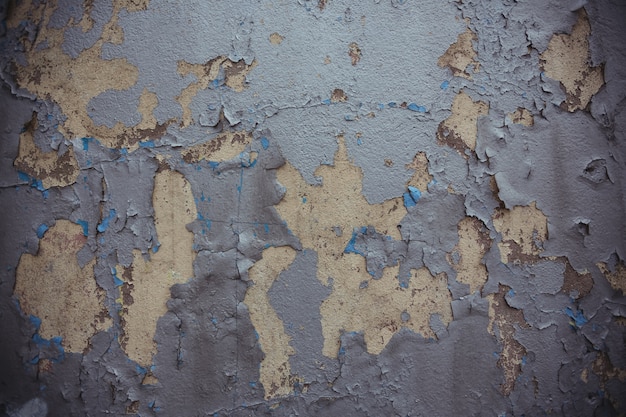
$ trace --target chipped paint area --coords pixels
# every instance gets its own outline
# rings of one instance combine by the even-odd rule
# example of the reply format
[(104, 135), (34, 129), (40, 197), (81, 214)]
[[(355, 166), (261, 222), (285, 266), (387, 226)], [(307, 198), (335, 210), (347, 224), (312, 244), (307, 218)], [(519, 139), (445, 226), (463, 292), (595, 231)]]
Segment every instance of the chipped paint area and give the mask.
[(102, 60), (101, 56), (103, 44), (107, 42), (118, 42), (117, 16), (121, 9), (125, 8), (125, 2), (115, 2), (113, 16), (105, 26), (101, 38), (91, 47), (84, 50), (74, 59), (62, 51), (64, 33), (68, 28), (56, 29), (49, 26), (50, 18), (58, 7), (57, 2), (53, 1), (43, 7), (36, 7), (34, 2), (29, 10), (22, 10), (23, 15), (15, 13), (9, 25), (17, 25), (22, 16), (29, 15), (38, 20), (40, 29), (37, 37), (25, 53), (27, 65), (19, 68), (16, 78), (19, 86), (41, 97), (48, 98), (60, 106), (67, 119), (58, 127), (66, 138), (85, 137), (97, 137), (103, 143), (111, 147), (129, 145), (127, 140), (118, 138), (126, 135), (125, 127), (119, 121), (113, 129), (102, 126), (96, 126), (88, 114), (88, 105), (91, 99), (108, 90), (125, 90), (134, 85), (138, 78), (138, 69), (125, 59)]
[(177, 72), (182, 76), (193, 75), (197, 80), (185, 88), (177, 98), (177, 100), (183, 109), (183, 114), (181, 122), (181, 127), (185, 127), (190, 125), (194, 122), (189, 106), (199, 91), (207, 89), (211, 83), (223, 81), (222, 82), (228, 87), (237, 92), (243, 91), (246, 84), (246, 76), (257, 64), (256, 60), (249, 65), (242, 60), (235, 62), (223, 56), (219, 56), (203, 64), (196, 64), (183, 61), (178, 61)]
[(34, 112), (33, 117), (26, 127), (24, 132), (20, 136), (18, 155), (14, 162), (14, 166), (20, 171), (26, 173), (34, 178), (41, 179), (44, 188), (68, 186), (75, 183), (79, 172), (79, 168), (74, 153), (73, 148), (69, 147), (63, 151), (56, 151), (51, 149), (45, 152), (38, 147), (34, 142), (34, 133), (38, 128), (37, 114)]
[(512, 392), (515, 387), (515, 382), (522, 371), (521, 366), (523, 358), (527, 353), (525, 349), (515, 338), (516, 327), (524, 329), (530, 327), (524, 319), (523, 312), (508, 305), (505, 297), (511, 288), (504, 285), (499, 285), (499, 291), (494, 294), (489, 294), (487, 297), (489, 301), (489, 314), (490, 320), (488, 329), (490, 333), (495, 335), (497, 330), (498, 338), (502, 347), (498, 360), (498, 366), (503, 370), (505, 382), (500, 386), (503, 395), (507, 396)]
[(270, 247), (263, 252), (263, 258), (252, 266), (249, 271), (249, 277), (252, 282), (246, 293), (244, 303), (248, 306), (251, 320), (258, 334), (259, 342), (265, 356), (260, 365), (260, 381), (263, 385), (265, 390), (265, 399), (289, 395), (293, 390), (294, 377), (290, 373), (289, 356), (294, 354), (293, 348), (289, 345), (290, 339), (284, 331), (283, 323), (272, 307), (267, 294), (272, 285), (279, 275), (293, 263), (297, 252), (290, 247)]
[(548, 237), (547, 220), (546, 216), (537, 208), (534, 202), (527, 206), (516, 206), (511, 209), (497, 209), (493, 217), (494, 228), (502, 235), (502, 241), (498, 243), (502, 263), (515, 262), (531, 262), (535, 260), (539, 254), (543, 251), (542, 244)]
[(359, 62), (361, 58), (362, 53), (361, 49), (356, 42), (351, 42), (348, 47), (348, 54), (351, 60), (351, 65), (356, 66)]
[(561, 106), (571, 112), (585, 109), (593, 96), (604, 84), (603, 68), (599, 66), (594, 67), (590, 66), (589, 37), (591, 30), (587, 14), (583, 8), (578, 12), (578, 20), (572, 29), (571, 34), (558, 34), (553, 36), (549, 43), (547, 50), (541, 54), (541, 65), (542, 69), (548, 77), (560, 81), (566, 93), (566, 99)]
[(284, 39), (284, 37), (279, 34), (280, 33), (274, 32), (269, 35), (269, 39), (270, 43), (274, 45), (278, 45), (281, 44)]
[(80, 267), (76, 255), (83, 247), (87, 240), (83, 233), (82, 227), (67, 220), (58, 220), (55, 225), (49, 228), (41, 238), (39, 250), (36, 255), (26, 254), (22, 255), (17, 269), (14, 293), (20, 301), (21, 308), (26, 314), (38, 317), (41, 321), (39, 335), (47, 340), (58, 336), (62, 337), (62, 345), (66, 351), (82, 353), (87, 347), (90, 339), (96, 332), (104, 330), (111, 326), (111, 320), (103, 305), (105, 292), (97, 286), (93, 273), (95, 259)]
[(534, 125), (534, 118), (531, 112), (527, 108), (518, 107), (515, 111), (507, 114), (508, 119), (517, 124), (523, 125), (529, 127)]
[(611, 265), (605, 262), (600, 262), (596, 264), (600, 270), (610, 284), (613, 289), (621, 291), (622, 293), (626, 295), (626, 266), (623, 261), (620, 261)]
[(473, 41), (477, 40), (476, 34), (468, 27), (465, 32), (458, 35), (457, 41), (450, 46), (443, 55), (439, 58), (437, 63), (441, 67), (448, 67), (452, 72), (453, 76), (465, 78), (471, 80), (473, 74), (478, 73), (480, 68), (480, 64), (477, 60), (477, 54), (473, 45)]
[(405, 165), (405, 168), (409, 170), (414, 170), (414, 173), (407, 185), (415, 187), (421, 191), (422, 193), (427, 191), (428, 186), (431, 182), (433, 180), (433, 176), (429, 174), (428, 165), (428, 160), (425, 152), (418, 152), (414, 157), (411, 163)]
[(155, 223), (159, 244), (157, 251), (147, 255), (135, 250), (132, 266), (128, 268), (117, 266), (118, 279), (125, 281), (120, 290), (122, 307), (123, 333), (120, 341), (129, 358), (145, 367), (150, 365), (157, 348), (154, 338), (157, 320), (167, 312), (166, 302), (170, 297), (170, 287), (177, 283), (184, 283), (193, 277), (193, 234), (187, 231), (185, 225), (196, 219), (196, 209), (189, 183), (182, 175), (174, 171), (165, 170), (156, 174), (154, 183), (153, 202)]
[[(403, 328), (407, 328), (427, 338), (437, 338), (429, 325), (431, 314), (438, 314), (445, 326), (452, 321), (451, 296), (447, 288), (447, 278), (444, 272), (433, 277), (427, 268), (412, 269), (410, 280), (406, 288), (400, 285), (398, 278), (399, 266), (384, 268), (382, 278), (364, 281), (365, 262), (363, 257), (353, 254), (346, 254), (343, 262), (338, 263), (337, 277), (332, 284), (332, 292), (329, 298), (323, 302), (321, 309), (324, 325), (323, 330), (325, 342), (324, 354), (330, 357), (336, 357), (340, 347), (338, 343), (327, 343), (338, 339), (342, 332), (363, 332), (368, 353), (379, 355), (395, 334)], [(385, 308), (372, 308), (378, 305)]]
[(488, 277), (488, 273), (483, 261), (484, 256), (491, 246), (491, 241), (488, 233), (481, 221), (473, 217), (467, 217), (459, 222), (458, 227), (459, 242), (455, 247), (452, 253), (447, 255), (448, 261), (457, 273), (456, 280), (470, 286), (470, 293), (481, 290)]
[(477, 121), (478, 117), (488, 114), (489, 109), (489, 105), (482, 101), (473, 101), (471, 97), (462, 90), (456, 96), (452, 104), (450, 116), (440, 123), (437, 132), (437, 137), (439, 144), (444, 144), (453, 148), (466, 157), (465, 149), (474, 150), (476, 146), (477, 132)]
[(203, 143), (186, 148), (181, 154), (185, 162), (190, 163), (196, 163), (202, 160), (220, 162), (230, 160), (241, 154), (252, 141), (252, 133), (243, 131), (227, 131)]

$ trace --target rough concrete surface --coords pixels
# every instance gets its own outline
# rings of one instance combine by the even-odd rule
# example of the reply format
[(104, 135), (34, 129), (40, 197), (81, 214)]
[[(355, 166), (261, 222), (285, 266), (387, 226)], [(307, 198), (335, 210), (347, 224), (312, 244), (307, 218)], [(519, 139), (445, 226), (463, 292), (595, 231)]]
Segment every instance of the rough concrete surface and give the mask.
[(243, 1), (91, 0), (0, 0), (0, 415), (15, 417), (130, 415), (145, 416), (625, 416), (626, 409), (626, 4), (617, 0), (247, 0)]

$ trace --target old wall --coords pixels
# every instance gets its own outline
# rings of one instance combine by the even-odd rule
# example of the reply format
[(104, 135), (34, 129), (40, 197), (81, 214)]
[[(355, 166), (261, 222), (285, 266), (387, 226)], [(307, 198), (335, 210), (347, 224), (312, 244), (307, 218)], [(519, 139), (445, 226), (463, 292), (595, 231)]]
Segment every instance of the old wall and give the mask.
[(168, 1), (164, 0), (0, 0), (0, 264), (0, 412), (12, 416), (241, 416), (264, 415), (385, 416), (626, 415), (626, 44), (626, 4), (616, 0), (363, 0)]

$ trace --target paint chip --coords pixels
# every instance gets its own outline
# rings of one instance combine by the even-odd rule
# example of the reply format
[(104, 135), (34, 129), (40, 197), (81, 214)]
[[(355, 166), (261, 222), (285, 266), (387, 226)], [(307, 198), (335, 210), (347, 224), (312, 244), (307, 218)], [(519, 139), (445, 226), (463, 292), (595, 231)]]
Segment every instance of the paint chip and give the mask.
[(203, 160), (215, 162), (221, 162), (233, 159), (243, 152), (252, 141), (252, 133), (244, 131), (227, 131), (203, 143), (186, 148), (181, 154), (183, 159), (187, 163), (196, 163)]
[(350, 56), (352, 65), (355, 66), (357, 65), (361, 58), (361, 50), (357, 43), (353, 42), (349, 44), (348, 56), (349, 55)]
[(507, 114), (507, 116), (513, 123), (518, 124), (524, 125), (529, 127), (534, 125), (534, 119), (532, 113), (528, 110), (519, 106), (515, 111)]
[(486, 283), (488, 276), (486, 267), (482, 261), (483, 258), (491, 246), (491, 242), (488, 232), (482, 222), (474, 217), (466, 217), (459, 222), (458, 227), (459, 242), (455, 247), (452, 253), (447, 255), (447, 259), (457, 274), (456, 280), (470, 286), (470, 293), (482, 290), (483, 285)]
[(271, 44), (275, 45), (279, 45), (284, 39), (285, 38), (278, 33), (276, 32), (273, 33), (269, 35), (269, 40)]

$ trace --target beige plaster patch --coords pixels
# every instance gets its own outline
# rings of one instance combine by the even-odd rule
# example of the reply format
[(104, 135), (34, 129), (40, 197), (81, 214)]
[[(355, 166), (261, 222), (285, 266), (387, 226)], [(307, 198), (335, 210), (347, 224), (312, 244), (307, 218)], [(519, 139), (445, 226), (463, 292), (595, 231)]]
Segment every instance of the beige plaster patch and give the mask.
[(33, 117), (26, 127), (25, 131), (20, 136), (18, 155), (14, 161), (14, 166), (19, 170), (33, 177), (41, 180), (44, 188), (69, 186), (75, 182), (79, 172), (79, 167), (74, 154), (73, 148), (69, 147), (65, 152), (61, 154), (51, 149), (47, 152), (42, 151), (34, 142), (34, 132), (38, 129), (37, 114), (33, 112)]
[(196, 163), (202, 160), (221, 162), (233, 159), (246, 149), (247, 145), (251, 144), (252, 138), (252, 132), (238, 131), (233, 132), (227, 131), (206, 142), (186, 148), (181, 154), (184, 161), (188, 163)]
[[(442, 67), (448, 67), (452, 72), (453, 76), (461, 77), (472, 80), (472, 73), (479, 73), (480, 65), (477, 60), (477, 54), (473, 46), (472, 41), (478, 40), (476, 34), (468, 27), (465, 32), (459, 34), (456, 42), (452, 44), (438, 60), (438, 66)], [(471, 67), (471, 73), (468, 71)]]
[(48, 230), (40, 241), (40, 246), (37, 255), (25, 254), (21, 256), (17, 269), (14, 293), (18, 298), (22, 309), (26, 314), (35, 316), (41, 319), (39, 333), (42, 338), (49, 339), (58, 336), (63, 337), (62, 346), (69, 352), (82, 353), (88, 346), (89, 340), (94, 334), (111, 327), (111, 321), (103, 304), (105, 293), (96, 283), (93, 270), (95, 263), (95, 258), (82, 268), (78, 265), (77, 254), (85, 244), (87, 239), (83, 233), (82, 227), (67, 220), (57, 220), (56, 224)]
[(547, 76), (560, 82), (566, 93), (566, 99), (561, 106), (570, 112), (585, 109), (592, 97), (601, 87), (604, 83), (603, 70), (601, 66), (594, 67), (590, 66), (589, 37), (591, 30), (587, 14), (582, 7), (578, 13), (578, 20), (572, 29), (571, 34), (556, 34), (551, 39), (546, 50), (541, 55), (541, 67)]
[(457, 94), (452, 104), (451, 110), (452, 114), (446, 119), (441, 122), (437, 131), (437, 138), (439, 143), (447, 145), (457, 150), (462, 156), (467, 157), (464, 153), (465, 149), (475, 150), (477, 135), (477, 120), (479, 116), (487, 115), (489, 110), (489, 105), (482, 101), (474, 101), (463, 90)]
[(285, 38), (278, 33), (276, 32), (273, 33), (269, 35), (269, 40), (271, 44), (275, 45), (279, 45), (284, 39)]
[(365, 258), (356, 254), (345, 254), (341, 262), (336, 263), (336, 275), (332, 285), (332, 294), (322, 303), (321, 310), (323, 320), (324, 348), (323, 353), (330, 357), (336, 357), (339, 349), (339, 338), (342, 332), (363, 331), (368, 353), (379, 355), (391, 339), (401, 328), (408, 328), (425, 337), (436, 337), (429, 324), (431, 314), (439, 314), (443, 323), (447, 325), (452, 321), (451, 295), (447, 287), (447, 278), (444, 272), (433, 277), (427, 268), (412, 269), (408, 288), (401, 287), (397, 278), (399, 266), (384, 268), (383, 277), (377, 280), (370, 278), (365, 281)]
[(223, 71), (224, 81), (225, 85), (237, 92), (243, 91), (246, 85), (246, 77), (253, 68), (257, 65), (256, 59), (248, 66), (244, 60), (234, 62), (223, 56), (218, 56), (203, 64), (194, 64), (179, 60), (177, 70), (182, 77), (192, 74), (196, 77), (197, 81), (186, 87), (177, 98), (177, 100), (183, 109), (183, 114), (181, 122), (182, 127), (192, 124), (193, 120), (189, 106), (199, 91), (208, 88), (209, 84), (215, 80), (220, 76), (220, 72)]
[(620, 291), (626, 295), (626, 266), (623, 261), (617, 264), (616, 267), (611, 270), (606, 263), (600, 262), (596, 264), (607, 280), (614, 289)]
[[(294, 167), (287, 163), (277, 171), (278, 181), (286, 187), (286, 193), (276, 209), (306, 249), (316, 250), (318, 257), (317, 277), (322, 284), (331, 286), (333, 292), (321, 307), (322, 323), (324, 338), (323, 355), (336, 358), (340, 343), (340, 331), (364, 331), (369, 352), (376, 353), (381, 351), (394, 333), (404, 326), (415, 330), (426, 336), (431, 336), (432, 332), (428, 327), (428, 319), (431, 313), (439, 313), (446, 324), (449, 320), (449, 296), (445, 276), (426, 277), (426, 271), (414, 271), (408, 290), (400, 287), (396, 276), (398, 267), (385, 268), (381, 280), (373, 280), (366, 268), (365, 258), (359, 255), (344, 252), (354, 230), (364, 226), (372, 226), (380, 233), (388, 235), (397, 240), (401, 239), (397, 226), (406, 213), (401, 198), (395, 198), (379, 204), (369, 204), (362, 193), (362, 173), (360, 168), (352, 164), (349, 160), (343, 136), (338, 136), (338, 147), (333, 166), (321, 165), (314, 174), (323, 178), (322, 186), (308, 184)], [(407, 309), (411, 310), (411, 319), (404, 324), (401, 320), (401, 313)], [(364, 281), (369, 283), (368, 290), (359, 288)], [(370, 320), (362, 320), (359, 316), (368, 316)], [(370, 302), (361, 302), (367, 297)], [(386, 302), (376, 301), (377, 297)]]
[(522, 107), (518, 107), (515, 111), (507, 114), (507, 117), (514, 123), (519, 124), (530, 127), (534, 125), (534, 117), (530, 111)]
[(547, 223), (547, 218), (536, 206), (535, 201), (528, 206), (516, 206), (510, 210), (502, 208), (497, 209), (493, 216), (493, 221), (495, 229), (502, 235), (502, 241), (498, 243), (502, 263), (515, 262), (531, 262), (536, 261), (538, 256), (543, 249), (537, 244), (546, 240), (548, 236)]
[(510, 288), (504, 285), (499, 285), (499, 293), (486, 295), (489, 302), (489, 315), (490, 321), (488, 327), (489, 332), (494, 335), (497, 327), (499, 339), (502, 349), (497, 364), (503, 371), (505, 382), (500, 386), (502, 394), (507, 396), (514, 390), (516, 378), (520, 375), (522, 359), (526, 352), (525, 348), (514, 338), (517, 325), (521, 328), (529, 328), (530, 326), (526, 323), (522, 311), (511, 307), (507, 303), (505, 297)]
[(129, 146), (126, 128), (119, 122), (112, 130), (104, 126), (96, 126), (88, 114), (87, 107), (90, 100), (108, 89), (125, 90), (134, 85), (138, 77), (138, 69), (125, 59), (102, 60), (101, 55), (102, 45), (107, 42), (120, 43), (124, 35), (117, 24), (118, 13), (123, 8), (136, 9), (135, 3), (119, 1), (114, 3), (113, 17), (104, 27), (102, 37), (90, 48), (83, 51), (74, 60), (62, 51), (65, 28), (56, 29), (48, 27), (48, 22), (58, 6), (57, 1), (50, 1), (43, 7), (34, 7), (31, 2), (22, 2), (30, 4), (28, 8), (20, 6), (11, 17), (11, 25), (29, 15), (38, 23), (39, 30), (35, 42), (26, 45), (25, 57), (28, 64), (24, 67), (18, 67), (16, 78), (18, 85), (42, 98), (51, 100), (58, 104), (67, 119), (59, 126), (59, 130), (66, 138), (87, 137), (96, 137), (107, 146), (114, 147), (125, 145)]
[(405, 165), (405, 169), (414, 170), (414, 174), (409, 181), (407, 185), (409, 186), (413, 186), (419, 189), (422, 193), (427, 191), (428, 184), (432, 181), (433, 177), (428, 170), (428, 160), (425, 152), (418, 152), (414, 157), (411, 163)]
[(265, 390), (265, 399), (289, 395), (293, 390), (294, 379), (291, 374), (288, 357), (296, 353), (289, 344), (291, 339), (285, 332), (282, 320), (277, 315), (270, 303), (267, 293), (278, 276), (292, 264), (296, 255), (296, 251), (289, 247), (271, 247), (263, 251), (263, 258), (255, 263), (249, 270), (249, 277), (253, 284), (247, 290), (244, 302), (248, 307), (251, 320), (259, 336), (259, 342), (265, 356), (260, 365), (260, 381), (263, 385)]
[(121, 317), (123, 333), (120, 338), (120, 342), (128, 357), (144, 367), (149, 367), (157, 348), (153, 339), (156, 330), (157, 320), (167, 312), (166, 302), (170, 297), (170, 287), (177, 283), (184, 283), (193, 277), (193, 234), (186, 229), (186, 225), (196, 219), (197, 214), (190, 184), (179, 172), (166, 170), (156, 173), (153, 196), (154, 220), (160, 246), (157, 252), (152, 253), (149, 260), (139, 251), (135, 250), (132, 266), (126, 269), (121, 266), (117, 266), (118, 277), (125, 282), (120, 288), (122, 305)]
[[(447, 259), (457, 274), (456, 280), (470, 286), (470, 293), (482, 290), (483, 285), (486, 283), (488, 276), (486, 267), (482, 261), (485, 254), (491, 246), (491, 242), (489, 235), (481, 221), (474, 217), (466, 217), (459, 222), (458, 227), (459, 242), (455, 247), (452, 253), (447, 255)], [(455, 253), (458, 258), (455, 258)]]

